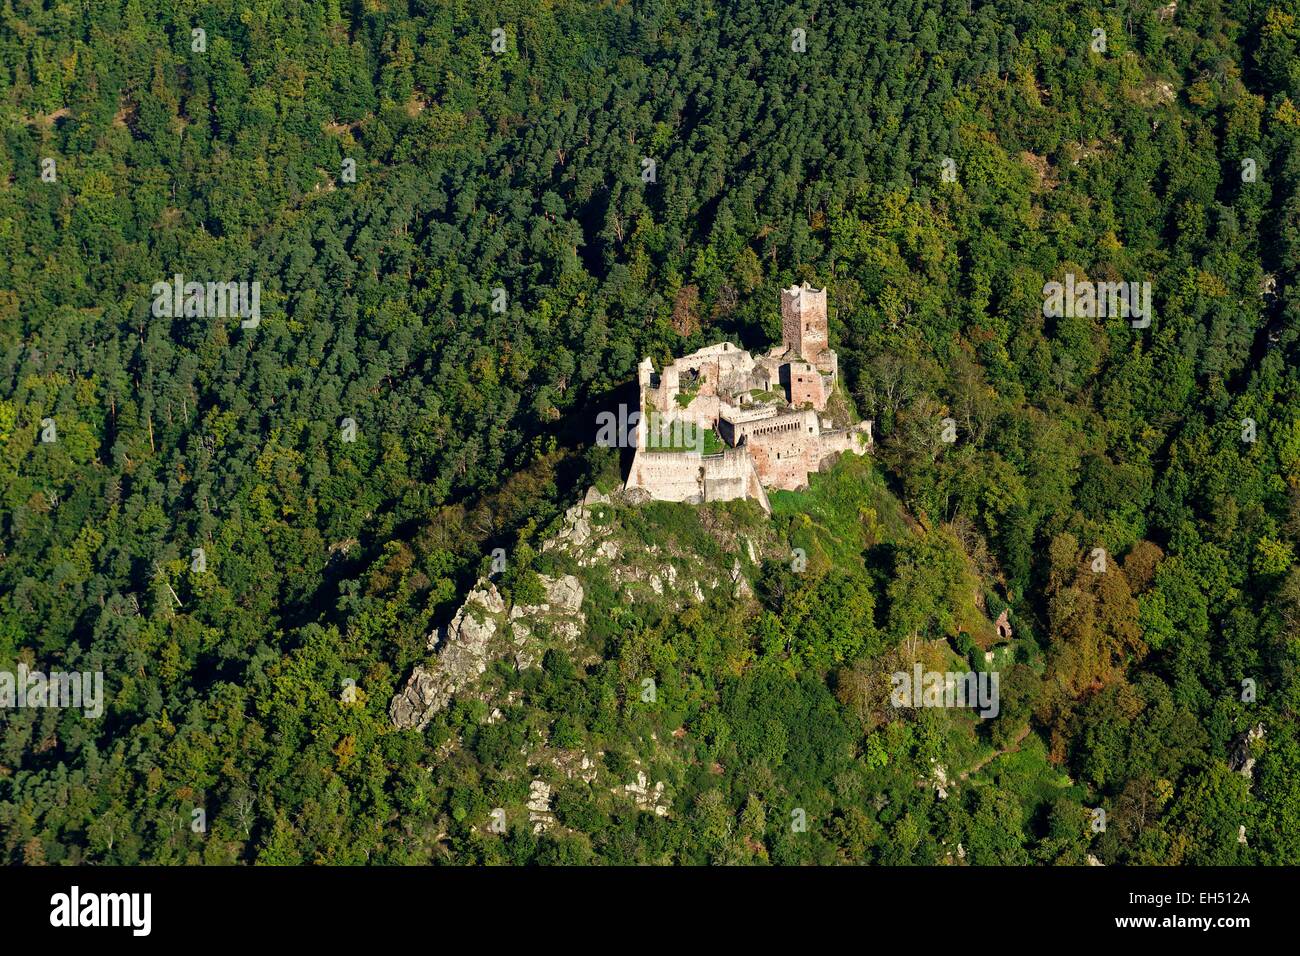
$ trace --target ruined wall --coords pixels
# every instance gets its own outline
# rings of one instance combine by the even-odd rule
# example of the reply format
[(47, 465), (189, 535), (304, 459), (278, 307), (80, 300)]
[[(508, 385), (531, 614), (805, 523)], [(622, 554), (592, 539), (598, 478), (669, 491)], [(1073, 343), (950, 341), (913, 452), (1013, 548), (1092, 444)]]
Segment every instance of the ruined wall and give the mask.
[[(661, 375), (657, 386), (647, 385), (641, 389), (641, 410), (652, 409), (656, 414), (653, 421), (648, 421), (643, 417), (641, 425), (638, 429), (638, 447), (665, 447), (665, 443), (659, 440), (658, 435), (675, 421), (688, 422), (698, 428), (715, 428), (722, 403), (715, 388), (705, 380), (689, 405), (683, 408), (677, 400), (680, 390), (680, 368), (674, 364), (666, 367)], [(711, 373), (715, 382), (717, 372), (715, 363)]]
[(724, 403), (720, 408), (717, 426), (718, 435), (725, 442), (733, 447), (739, 444), (742, 435), (737, 432), (737, 427), (775, 418), (779, 413), (777, 409), (769, 404), (739, 409)]
[(789, 434), (765, 435), (747, 439), (744, 447), (752, 457), (761, 482), (765, 487), (786, 490), (797, 490), (807, 486), (809, 473), (818, 470), (820, 463), (820, 440), (801, 431)]
[(817, 470), (820, 459), (819, 425), (815, 412), (807, 410), (800, 412), (783, 414), (768, 419), (737, 424), (734, 429), (744, 442), (743, 447), (753, 459), (761, 483), (766, 486), (792, 491), (807, 485), (807, 472)]
[[(720, 394), (736, 384), (747, 381), (753, 371), (753, 361), (750, 355), (726, 342), (678, 359), (665, 367), (656, 386), (648, 386), (643, 389), (642, 408), (653, 408), (666, 419), (688, 421), (701, 428), (716, 428), (721, 406)], [(694, 397), (684, 408), (677, 399), (685, 387), (693, 389)]]
[(675, 403), (671, 409), (662, 412), (656, 409), (653, 420), (647, 422), (646, 439), (641, 447), (655, 449), (676, 448), (681, 447), (672, 440), (679, 436), (687, 438), (687, 447), (696, 447), (695, 442), (703, 442), (699, 430), (715, 428), (720, 413), (721, 401), (717, 396), (699, 396), (684, 409)]
[(643, 406), (647, 405), (661, 412), (667, 412), (677, 407), (676, 399), (679, 389), (679, 371), (673, 363), (664, 368), (663, 372), (659, 376), (658, 385), (647, 389)]
[(765, 438), (781, 435), (793, 435), (804, 434), (816, 436), (819, 431), (819, 424), (815, 412), (807, 410), (777, 414), (764, 418), (733, 423), (732, 427), (738, 445), (742, 439)]
[(765, 511), (770, 513), (770, 505), (753, 460), (745, 449), (726, 449), (722, 454), (705, 457), (704, 464), (705, 501), (721, 501), (743, 499), (756, 500)]
[(748, 352), (728, 343), (720, 343), (676, 359), (665, 368), (660, 406), (665, 408), (690, 381), (692, 372), (696, 373), (700, 395), (716, 395), (742, 387), (747, 382), (755, 367), (754, 359)]
[(744, 449), (728, 449), (719, 454), (705, 457), (692, 452), (679, 453), (642, 450), (636, 452), (625, 487), (629, 490), (642, 489), (655, 499), (688, 503), (748, 499), (757, 501), (764, 510), (770, 513), (770, 505), (754, 462)]
[(826, 430), (821, 433), (821, 445), (820, 460), (824, 466), (837, 455), (844, 452), (851, 452), (857, 454), (866, 454), (873, 444), (872, 425), (871, 421), (863, 421), (851, 428)]
[[(833, 350), (826, 348), (821, 351), (814, 362), (815, 367), (830, 380), (832, 387), (838, 375), (838, 354)], [(831, 389), (827, 388), (828, 395)]]
[(704, 494), (701, 457), (697, 454), (654, 451), (637, 449), (625, 486), (628, 490), (643, 489), (656, 499), (682, 502), (689, 501), (702, 502)]
[(822, 431), (815, 413), (806, 411), (752, 424), (749, 428), (743, 447), (754, 460), (756, 470), (764, 486), (784, 490), (798, 490), (808, 486), (808, 474), (819, 471), (841, 453), (866, 454), (872, 445), (871, 422), (862, 422), (851, 428)]
[[(656, 499), (685, 502), (754, 499), (770, 512), (765, 487), (794, 490), (808, 486), (808, 476), (844, 452), (866, 453), (872, 444), (871, 422), (836, 430), (820, 420), (838, 376), (838, 357), (828, 346), (826, 291), (805, 284), (781, 291), (783, 344), (756, 360), (749, 352), (726, 342), (703, 348), (670, 363), (658, 377), (648, 357), (638, 367), (642, 409), (654, 409), (656, 418), (640, 422), (636, 452), (626, 486), (630, 490), (642, 489)], [(661, 442), (661, 426), (685, 421), (695, 428), (714, 428), (729, 447), (722, 454), (703, 456), (694, 431), (669, 433)], [(780, 404), (746, 404), (746, 392), (781, 389), (798, 411), (781, 410)], [(684, 385), (695, 396), (684, 409), (677, 400)]]
[(790, 403), (797, 407), (808, 405), (819, 411), (825, 408), (827, 398), (821, 373), (811, 363), (801, 362), (791, 362), (782, 368), (782, 383), (785, 388)]
[(748, 352), (728, 342), (702, 348), (675, 360), (679, 368), (700, 368), (706, 365), (714, 366), (715, 371), (724, 374), (735, 372), (746, 374), (753, 368), (754, 360)]
[(755, 389), (763, 391), (772, 391), (781, 387), (781, 363), (776, 359), (769, 357), (764, 357), (757, 362), (746, 384), (746, 389)]

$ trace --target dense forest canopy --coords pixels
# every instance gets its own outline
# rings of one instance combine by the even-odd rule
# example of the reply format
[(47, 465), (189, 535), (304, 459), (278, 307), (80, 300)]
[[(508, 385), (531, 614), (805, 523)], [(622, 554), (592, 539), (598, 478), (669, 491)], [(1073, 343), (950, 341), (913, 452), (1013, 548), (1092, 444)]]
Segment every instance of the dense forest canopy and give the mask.
[[(940, 862), (961, 842), (968, 863), (1300, 863), (1300, 373), (1300, 2), (969, 0), (653, 0), (61, 3), (5, 1), (0, 18), (0, 668), (102, 670), (108, 699), (102, 719), (51, 709), (0, 710), (0, 851), (8, 862)], [(613, 466), (607, 454), (577, 440), (594, 404), (635, 378), (637, 365), (726, 339), (757, 349), (779, 339), (778, 289), (800, 281), (827, 286), (846, 394), (876, 425), (876, 494), (901, 501), (914, 528), (876, 533), (877, 510), (836, 501), (837, 533), (818, 538), (794, 502), (777, 509), (772, 530), (821, 558), (788, 587), (770, 567), (751, 607), (726, 602), (694, 616), (634, 608), (590, 634), (599, 664), (549, 654), (539, 670), (492, 676), (519, 693), (503, 723), (461, 701), (424, 732), (393, 730), (387, 701), (500, 546), (513, 560), (504, 587), (521, 589), (568, 502)], [(881, 716), (860, 690), (883, 656), (910, 641), (952, 638), (969, 574), (1011, 609), (1023, 642), (992, 728), (926, 713)], [(488, 811), (527, 797), (526, 739), (594, 752), (621, 782), (640, 759), (673, 784), (674, 812), (659, 817), (559, 786), (557, 831), (487, 833)], [(1066, 277), (1151, 283), (1153, 321), (1043, 315), (1043, 287)], [(179, 274), (189, 282), (260, 282), (260, 321), (155, 313), (153, 287)], [(1005, 749), (1021, 747), (946, 800), (914, 780), (965, 744)], [(1252, 777), (1230, 766), (1237, 740), (1260, 723)], [(634, 707), (646, 667), (666, 689), (660, 709)], [(655, 508), (638, 519), (651, 539), (680, 516)], [(786, 823), (797, 790), (810, 822), (797, 834)]]

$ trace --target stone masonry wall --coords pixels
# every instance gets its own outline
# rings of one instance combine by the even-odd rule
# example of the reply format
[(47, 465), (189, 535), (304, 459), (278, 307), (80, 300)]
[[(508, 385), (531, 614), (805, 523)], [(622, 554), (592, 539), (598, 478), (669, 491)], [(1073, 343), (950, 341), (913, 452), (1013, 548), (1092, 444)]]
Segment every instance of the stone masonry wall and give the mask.
[(790, 397), (790, 403), (796, 407), (811, 405), (814, 409), (821, 410), (825, 409), (826, 397), (822, 376), (812, 364), (803, 362), (792, 362), (782, 368), (783, 383)]
[(674, 501), (703, 501), (703, 491), (700, 456), (689, 453), (665, 452), (638, 449), (635, 454), (626, 484), (629, 490), (640, 488), (645, 490), (655, 499)]
[(829, 347), (826, 290), (817, 290), (805, 284), (782, 290), (781, 304), (782, 318), (782, 335), (784, 343), (804, 360), (815, 362), (819, 354)]

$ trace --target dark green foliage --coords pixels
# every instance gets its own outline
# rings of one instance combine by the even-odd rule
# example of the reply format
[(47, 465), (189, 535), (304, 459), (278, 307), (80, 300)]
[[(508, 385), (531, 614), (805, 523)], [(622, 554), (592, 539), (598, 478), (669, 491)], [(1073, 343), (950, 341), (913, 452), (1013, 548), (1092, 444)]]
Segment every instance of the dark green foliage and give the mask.
[[(22, 863), (942, 863), (1027, 863), (1295, 863), (1300, 860), (1300, 567), (1300, 291), (1300, 4), (1184, 3), (1167, 23), (1145, 6), (1012, 0), (655, 2), (205, 3), (199, 15), (129, 0), (120, 4), (12, 4), (0, 25), (0, 667), (103, 670), (109, 703), (102, 719), (34, 709), (0, 711), (0, 856)], [(735, 557), (702, 522), (768, 529), (809, 559), (805, 573), (767, 555), (753, 605), (721, 596), (672, 618), (621, 603), (612, 585), (592, 584), (583, 646), (521, 673), (497, 666), (484, 679), (514, 699), (494, 721), (488, 701), (465, 696), (421, 733), (392, 731), (387, 703), (499, 547), (509, 556), (499, 587), (520, 604), (540, 598), (538, 574), (573, 570), (539, 544), (589, 482), (611, 487), (615, 455), (589, 449), (594, 407), (635, 377), (636, 365), (726, 338), (757, 349), (778, 340), (777, 289), (803, 279), (828, 286), (846, 400), (876, 422), (876, 467), (841, 465), (803, 494), (773, 494), (774, 518), (743, 502), (704, 512), (660, 502), (619, 516), (644, 542), (671, 541), (727, 574)], [(1000, 718), (889, 710), (873, 680), (949, 644), (980, 668), (990, 625), (974, 608), (982, 592), (987, 619), (1010, 608), (1017, 663), (1003, 667)], [(1042, 284), (1068, 274), (1153, 282), (1156, 317), (1145, 331), (1118, 319), (1044, 318)], [(152, 285), (179, 273), (198, 281), (260, 280), (262, 322), (152, 315)], [(673, 810), (660, 817), (610, 793), (642, 773), (668, 785)], [(523, 806), (538, 774), (556, 784), (555, 829), (534, 835)], [(563, 776), (541, 747), (598, 755), (599, 784)], [(1227, 768), (1234, 740), (1263, 723), (1252, 780)], [(979, 767), (941, 801), (929, 775)], [(1110, 556), (1106, 578), (1088, 577), (1092, 548)], [(1106, 833), (1088, 831), (1090, 807), (1109, 811)], [(495, 808), (510, 822), (504, 837), (486, 829)], [(807, 52), (790, 51), (792, 29), (808, 29)], [(506, 25), (506, 52), (491, 51), (491, 30)], [(656, 159), (657, 183), (641, 181), (642, 157)], [(1088, 50), (1099, 25), (1109, 52)]]

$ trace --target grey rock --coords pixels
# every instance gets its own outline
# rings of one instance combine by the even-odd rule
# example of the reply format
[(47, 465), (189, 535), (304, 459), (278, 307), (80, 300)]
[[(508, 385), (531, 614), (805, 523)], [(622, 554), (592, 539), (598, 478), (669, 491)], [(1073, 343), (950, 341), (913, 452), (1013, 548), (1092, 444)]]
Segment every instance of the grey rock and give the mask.
[(390, 705), (390, 717), (394, 726), (399, 729), (423, 729), (436, 711), (446, 706), (451, 696), (448, 682), (423, 665), (418, 665), (403, 688), (393, 699)]
[(494, 585), (486, 582), (486, 586), (473, 590), (448, 626), (441, 643), (436, 632), (428, 639), (427, 646), (431, 649), (440, 645), (436, 660), (416, 667), (402, 689), (390, 702), (390, 717), (395, 728), (423, 730), (435, 714), (447, 706), (453, 695), (473, 683), (485, 672), (492, 655), (491, 644), (498, 630), (497, 616), (505, 611), (505, 603)]
[(1253, 768), (1255, 764), (1255, 758), (1252, 754), (1252, 744), (1265, 739), (1265, 729), (1263, 723), (1258, 723), (1248, 731), (1240, 734), (1235, 737), (1230, 745), (1228, 759), (1229, 769), (1248, 778), (1253, 778)]
[(578, 614), (584, 598), (584, 592), (580, 582), (573, 575), (565, 575), (553, 579), (539, 574), (547, 591), (547, 600), (552, 610), (569, 614)]

